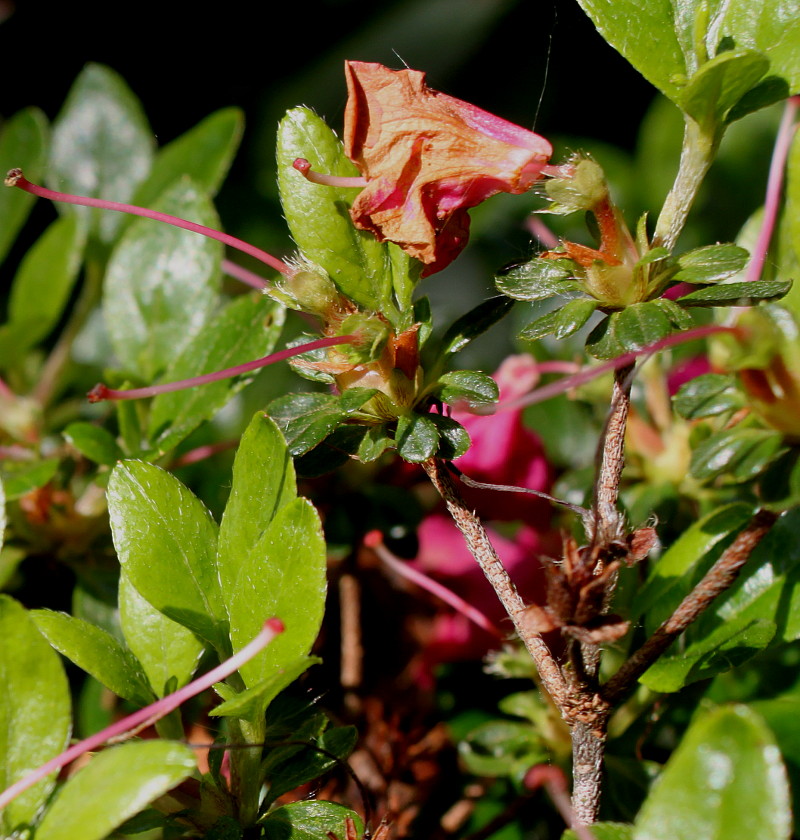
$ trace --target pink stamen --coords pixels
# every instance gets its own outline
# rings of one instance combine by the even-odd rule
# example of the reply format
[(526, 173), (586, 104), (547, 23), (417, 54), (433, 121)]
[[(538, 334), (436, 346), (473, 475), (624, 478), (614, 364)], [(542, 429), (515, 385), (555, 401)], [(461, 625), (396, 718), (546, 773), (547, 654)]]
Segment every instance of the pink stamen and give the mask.
[(293, 167), (305, 177), (310, 182), (326, 186), (353, 188), (363, 188), (367, 186), (367, 179), (360, 176), (334, 176), (316, 172), (311, 169), (311, 165), (307, 159), (299, 158), (293, 162)]
[(207, 459), (219, 453), (235, 448), (239, 442), (237, 439), (232, 441), (224, 441), (214, 444), (210, 444), (197, 447), (184, 453), (173, 461), (170, 466), (170, 470), (190, 465)]
[(559, 243), (559, 239), (541, 219), (537, 214), (531, 214), (527, 217), (525, 225), (529, 233), (548, 249), (551, 250), (555, 249)]
[(705, 326), (691, 329), (669, 336), (639, 350), (630, 352), (595, 366), (583, 370), (575, 374), (545, 385), (519, 397), (487, 408), (473, 409), (471, 413), (481, 415), (513, 410), (544, 401), (564, 392), (581, 386), (607, 372), (625, 367), (639, 358), (688, 341), (720, 333), (729, 333), (739, 336), (743, 333), (738, 327), (716, 326)]
[(380, 531), (374, 530), (364, 536), (364, 545), (371, 548), (382, 562), (398, 574), (408, 580), (442, 600), (486, 632), (501, 640), (506, 638), (497, 627), (480, 611), (443, 585), (405, 563), (390, 552), (383, 542)]
[(800, 97), (795, 96), (787, 99), (782, 119), (778, 131), (771, 161), (765, 200), (763, 221), (745, 275), (745, 281), (758, 280), (761, 275), (778, 214), (786, 162), (796, 128), (795, 120), (800, 102)]
[(94, 403), (107, 400), (141, 399), (206, 384), (243, 374), (310, 351), (338, 345), (357, 342), (359, 337), (355, 335), (346, 335), (315, 340), (295, 347), (285, 349), (256, 360), (218, 371), (179, 381), (127, 390), (113, 390), (100, 382), (87, 395), (88, 401)]
[(246, 269), (227, 259), (223, 259), (221, 266), (223, 272), (229, 276), (242, 282), (249, 286), (258, 290), (262, 290), (268, 287), (268, 282), (250, 270)]
[(202, 234), (249, 255), (262, 262), (282, 274), (290, 276), (294, 273), (294, 269), (286, 263), (264, 251), (237, 238), (205, 226), (166, 214), (129, 204), (53, 191), (30, 182), (25, 177), (19, 168), (8, 171), (5, 181), (6, 186), (17, 187), (31, 194), (54, 201), (127, 213), (163, 222), (185, 230)]
[(0, 811), (20, 794), (53, 772), (62, 768), (83, 754), (96, 749), (112, 740), (121, 740), (123, 736), (130, 736), (167, 715), (187, 700), (228, 677), (267, 646), (276, 636), (284, 632), (284, 623), (277, 618), (271, 618), (265, 622), (260, 632), (253, 640), (227, 660), (201, 677), (188, 684), (181, 689), (130, 715), (71, 747), (7, 788), (0, 796)]

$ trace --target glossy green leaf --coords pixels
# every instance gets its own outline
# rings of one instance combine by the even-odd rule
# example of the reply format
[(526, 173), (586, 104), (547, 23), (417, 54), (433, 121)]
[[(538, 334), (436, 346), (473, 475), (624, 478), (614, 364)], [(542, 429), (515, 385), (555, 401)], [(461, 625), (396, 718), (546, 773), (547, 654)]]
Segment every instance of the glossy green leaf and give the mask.
[(742, 406), (745, 401), (736, 386), (736, 382), (733, 376), (721, 374), (704, 374), (682, 385), (673, 399), (673, 406), (679, 415), (690, 420), (713, 416), (736, 410)]
[(318, 444), (334, 431), (345, 416), (340, 406), (338, 398), (330, 394), (316, 393), (290, 394), (272, 401), (268, 409), (270, 415), (282, 431), (291, 454), (295, 456), (303, 454)]
[(775, 636), (776, 626), (774, 622), (762, 619), (750, 619), (746, 617), (724, 623), (712, 632), (687, 645), (677, 643), (640, 677), (640, 682), (654, 691), (666, 693), (678, 691), (686, 685), (723, 673), (748, 660), (766, 647)]
[[(49, 127), (45, 115), (37, 108), (27, 108), (20, 111), (4, 122), (0, 136), (0, 174), (4, 175), (10, 168), (21, 168), (28, 180), (39, 183), (45, 167), (49, 137)], [(4, 189), (0, 193), (0, 264), (5, 257), (18, 232), (24, 223), (36, 199), (21, 189)]]
[(715, 285), (694, 291), (678, 299), (679, 305), (687, 307), (710, 306), (749, 306), (764, 300), (774, 300), (782, 297), (791, 289), (792, 281), (775, 281), (756, 281)]
[(791, 818), (786, 774), (772, 735), (759, 717), (747, 707), (720, 707), (696, 718), (667, 764), (663, 773), (636, 819), (633, 840), (749, 840), (787, 840), (791, 832)]
[(226, 646), (225, 613), (216, 566), (217, 526), (202, 503), (172, 475), (150, 464), (136, 461), (123, 461), (113, 469), (108, 487), (108, 504), (113, 540), (121, 564), (132, 585), (153, 607), (219, 648)]
[(439, 432), (435, 423), (427, 417), (413, 412), (398, 419), (395, 437), (398, 454), (407, 461), (414, 463), (421, 463), (431, 458), (436, 453), (439, 443)]
[(234, 461), (231, 491), (220, 525), (217, 561), (218, 572), (224, 598), (229, 603), (235, 588), (239, 572), (239, 564), (248, 556), (280, 510), (296, 498), (296, 482), (293, 462), (283, 437), (273, 420), (258, 411), (254, 416), (243, 435)]
[(25, 256), (15, 277), (9, 301), (9, 317), (12, 322), (24, 322), (29, 324), (30, 335), (26, 337), (26, 346), (32, 345), (45, 336), (55, 326), (66, 306), (83, 257), (84, 236), (75, 219), (60, 219), (50, 225)]
[(267, 708), (274, 698), (307, 670), (311, 666), (323, 662), (318, 657), (302, 656), (284, 666), (251, 687), (227, 700), (209, 712), (210, 716), (233, 716), (253, 721), (261, 720)]
[(7, 460), (2, 463), (2, 470), (0, 474), (5, 487), (5, 494), (8, 501), (17, 499), (29, 492), (46, 484), (53, 478), (60, 465), (59, 458), (50, 458), (39, 461), (22, 461), (14, 462)]
[(323, 120), (307, 108), (296, 108), (289, 111), (279, 125), (277, 150), (278, 166), (278, 181), (284, 213), (294, 240), (305, 257), (323, 268), (342, 292), (366, 309), (382, 312), (393, 323), (397, 314), (392, 301), (392, 270), (386, 249), (373, 235), (355, 228), (347, 209), (357, 193), (357, 189), (335, 188), (311, 183), (291, 166), (298, 157), (308, 159), (313, 170), (332, 175), (351, 176), (359, 174), (354, 165), (346, 158), (340, 141)]
[(333, 835), (338, 840), (347, 840), (345, 821), (349, 816), (355, 823), (357, 836), (361, 837), (365, 828), (358, 814), (343, 806), (332, 802), (318, 801), (296, 802), (282, 806), (269, 813), (263, 824), (265, 840), (316, 840)]
[(441, 354), (451, 354), (459, 351), (505, 316), (513, 306), (513, 302), (505, 297), (495, 297), (484, 301), (472, 310), (452, 324), (443, 337), (441, 345)]
[[(22, 606), (7, 595), (0, 595), (0, 635), (4, 641), (0, 648), (0, 688), (3, 698), (0, 708), (0, 791), (5, 789), (64, 750), (68, 745), (72, 722), (69, 686), (58, 656), (43, 637)], [(30, 824), (55, 785), (55, 773), (19, 795), (0, 812), (0, 832), (4, 836), (11, 836), (15, 827)]]
[(691, 475), (700, 480), (707, 480), (723, 475), (738, 481), (746, 481), (761, 473), (783, 448), (783, 437), (779, 432), (763, 429), (750, 428), (744, 429), (735, 427), (713, 435), (702, 442), (692, 453), (690, 468)]
[[(602, 822), (592, 823), (591, 830), (594, 840), (633, 840), (633, 825), (622, 823)], [(581, 840), (573, 830), (569, 829), (562, 836), (561, 840)]]
[[(218, 301), (219, 267), (222, 251), (221, 244), (198, 234), (148, 219), (137, 219), (128, 228), (112, 254), (105, 278), (103, 305), (104, 318), (113, 348), (126, 372), (149, 383), (168, 366), (210, 320)], [(176, 183), (154, 205), (159, 211), (216, 228), (220, 225), (210, 200), (187, 179)]]
[[(669, 0), (579, 0), (582, 7), (591, 18), (604, 38), (652, 83), (679, 106), (687, 92), (687, 81), (694, 78), (708, 57), (718, 60), (726, 53), (718, 50), (723, 42), (740, 50), (762, 51), (769, 61), (769, 74), (786, 80), (789, 94), (800, 91), (800, 59), (797, 48), (800, 37), (800, 9), (796, 0), (769, 0), (756, 4), (746, 0), (682, 0), (676, 4)], [(738, 91), (736, 83), (739, 73), (754, 86), (749, 67), (739, 67), (721, 87), (727, 106)]]
[(645, 302), (628, 306), (617, 314), (615, 325), (615, 338), (625, 351), (635, 351), (654, 343), (671, 334), (672, 330), (672, 324), (661, 308), (651, 302)]
[(295, 460), (295, 466), (298, 476), (305, 478), (314, 478), (325, 474), (345, 464), (351, 456), (355, 456), (368, 428), (364, 425), (347, 424), (338, 426), (334, 431), (315, 447)]
[(499, 719), (483, 723), (473, 730), (469, 734), (459, 745), (459, 756), (470, 772), (480, 776), (508, 777), (518, 780), (528, 769), (539, 763), (548, 761), (550, 757), (535, 727), (530, 723)]
[(718, 554), (723, 541), (746, 524), (754, 513), (752, 506), (744, 503), (734, 503), (720, 508), (692, 524), (658, 560), (644, 586), (640, 588), (631, 606), (631, 617), (635, 619), (647, 612), (655, 613), (647, 620), (647, 631), (651, 633), (659, 623), (670, 614), (689, 590), (698, 573), (698, 568), (702, 571), (716, 556), (709, 557), (716, 547)]
[(591, 331), (586, 340), (586, 350), (594, 357), (602, 360), (614, 358), (624, 353), (625, 349), (617, 336), (617, 323), (621, 312), (616, 311), (610, 313), (608, 317), (602, 319)]
[(794, 508), (782, 516), (752, 552), (742, 573), (730, 589), (718, 599), (690, 630), (693, 638), (713, 631), (716, 627), (734, 621), (765, 620), (777, 623), (777, 638), (787, 642), (800, 638), (800, 547), (797, 540), (797, 534), (800, 527), (800, 509)]
[(567, 260), (537, 259), (511, 269), (496, 276), (495, 281), (498, 289), (504, 294), (517, 300), (530, 301), (542, 300), (558, 295), (573, 293), (581, 290), (580, 284), (572, 278), (572, 263)]
[[(130, 201), (138, 185), (147, 177), (152, 163), (154, 138), (140, 104), (121, 77), (106, 66), (89, 63), (76, 79), (54, 124), (48, 182), (53, 189), (76, 194), (121, 202)], [(123, 221), (122, 214), (96, 209), (64, 205), (64, 211), (89, 223), (91, 232), (106, 244), (112, 242)]]
[(499, 394), (498, 386), (492, 377), (482, 372), (461, 370), (447, 373), (439, 378), (439, 388), (436, 395), (444, 402), (452, 404), (465, 402), (471, 406), (489, 405), (497, 401)]
[(394, 447), (394, 440), (389, 434), (385, 424), (371, 426), (367, 429), (357, 451), (357, 456), (362, 462), (367, 463), (374, 461), (379, 457), (388, 449)]
[(239, 108), (230, 107), (214, 112), (184, 134), (158, 150), (148, 178), (137, 190), (132, 203), (142, 206), (148, 206), (159, 197), (163, 191), (182, 176), (188, 176), (205, 193), (212, 196), (216, 194), (229, 168), (240, 142), (244, 128), (244, 116)]
[(554, 335), (557, 340), (571, 335), (585, 325), (600, 304), (596, 301), (583, 298), (570, 301), (539, 318), (527, 326), (520, 334), (520, 338), (524, 340), (537, 340), (547, 335)]
[(680, 255), (677, 259), (678, 270), (672, 280), (696, 284), (707, 284), (714, 283), (732, 276), (743, 269), (749, 256), (748, 251), (736, 245), (728, 243), (707, 246), (691, 250)]
[(105, 428), (94, 424), (82, 421), (76, 421), (67, 426), (63, 434), (68, 443), (76, 450), (87, 458), (97, 463), (112, 466), (123, 457), (123, 453), (112, 434)]
[[(161, 378), (165, 382), (173, 382), (228, 368), (261, 358), (273, 351), (282, 331), (285, 313), (283, 307), (263, 295), (253, 294), (240, 296), (229, 302), (185, 347), (169, 365)], [(236, 394), (252, 381), (256, 372), (188, 389), (158, 395), (153, 402), (148, 422), (147, 435), (153, 448), (162, 452), (169, 451), (203, 422), (210, 419)]]
[(690, 329), (696, 325), (692, 315), (673, 301), (667, 298), (658, 298), (650, 302), (650, 304), (660, 310), (669, 320), (674, 327), (680, 330)]
[(252, 687), (292, 661), (308, 653), (319, 631), (323, 616), (326, 587), (326, 549), (317, 512), (307, 500), (298, 498), (282, 507), (253, 548), (242, 560), (228, 606), (230, 618), (230, 636), (234, 650), (240, 649), (260, 631), (264, 621), (276, 616), (285, 624), (285, 632), (241, 668), (240, 672), (247, 686)]
[(710, 127), (726, 118), (727, 112), (749, 91), (759, 82), (769, 69), (769, 62), (763, 54), (753, 50), (729, 50), (719, 54), (700, 66), (681, 95), (681, 108), (699, 123)]
[(120, 619), (127, 646), (137, 659), (155, 695), (162, 698), (168, 691), (168, 682), (174, 679), (173, 690), (182, 686), (190, 681), (204, 649), (202, 642), (187, 628), (173, 621), (157, 610), (141, 596), (123, 572), (119, 582), (119, 607)]
[(67, 781), (47, 811), (36, 833), (38, 840), (103, 840), (119, 825), (188, 777), (196, 768), (196, 759), (193, 750), (184, 744), (160, 740), (151, 740), (128, 743), (110, 748), (95, 756), (90, 762)]
[(153, 701), (153, 695), (136, 657), (113, 636), (105, 630), (79, 618), (50, 610), (36, 610), (31, 614), (38, 628), (54, 648), (104, 685), (115, 694), (138, 705), (143, 706)]
[(471, 443), (470, 434), (461, 424), (449, 417), (432, 413), (426, 416), (436, 426), (439, 436), (439, 448), (437, 453), (438, 457), (451, 460), (460, 457), (467, 452)]

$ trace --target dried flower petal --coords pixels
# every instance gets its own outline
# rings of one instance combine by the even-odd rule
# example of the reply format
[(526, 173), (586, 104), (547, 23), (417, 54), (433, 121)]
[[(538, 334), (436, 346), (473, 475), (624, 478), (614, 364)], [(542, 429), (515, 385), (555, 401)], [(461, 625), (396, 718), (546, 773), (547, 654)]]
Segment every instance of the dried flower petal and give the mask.
[(349, 96), (345, 118), (345, 151), (368, 181), (350, 211), (357, 226), (373, 232), (379, 239), (397, 243), (409, 254), (426, 264), (423, 277), (440, 270), (452, 261), (467, 243), (469, 224), (467, 210), (497, 192), (524, 193), (539, 178), (553, 148), (544, 138), (462, 101), (427, 88), (423, 72), (411, 70), (393, 71), (377, 63), (345, 62)]

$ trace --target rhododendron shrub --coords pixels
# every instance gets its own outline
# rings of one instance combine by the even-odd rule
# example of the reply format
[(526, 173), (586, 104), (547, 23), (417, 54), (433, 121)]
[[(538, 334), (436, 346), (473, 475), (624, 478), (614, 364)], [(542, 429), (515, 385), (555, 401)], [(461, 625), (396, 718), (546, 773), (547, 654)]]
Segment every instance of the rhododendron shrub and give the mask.
[[(55, 122), (29, 108), (2, 124), (0, 157), (9, 173), (0, 201), (0, 258), (16, 265), (0, 334), (0, 687), (0, 835), (66, 840), (135, 836), (302, 840), (496, 835), (580, 838), (790, 838), (796, 766), (800, 465), (797, 258), (800, 7), (795, 0), (768, 0), (759, 6), (686, 2), (678, 8), (595, 0), (581, 4), (603, 37), (664, 95), (649, 113), (638, 159), (604, 168), (608, 151), (588, 138), (560, 152), (557, 119), (532, 131), (429, 85), (423, 69), (347, 60), (341, 81), (344, 131), (308, 107), (292, 107), (277, 125), (276, 172), (285, 228), (275, 254), (224, 231), (214, 203), (242, 136), (242, 113), (225, 108), (159, 149), (139, 101), (113, 69), (92, 63), (80, 74)], [(756, 199), (741, 186), (746, 226), (708, 234), (727, 219), (712, 163), (746, 183), (738, 149), (757, 146), (766, 126), (774, 145), (770, 172)], [(488, 239), (505, 242), (517, 226), (540, 239), (494, 273), (471, 305), (464, 290)], [(424, 293), (441, 286), (461, 311), (449, 324)], [(34, 199), (58, 204), (60, 215), (40, 231), (43, 215), (29, 216)], [(647, 142), (656, 134), (675, 153), (675, 173)], [(643, 172), (671, 184), (663, 199)]]

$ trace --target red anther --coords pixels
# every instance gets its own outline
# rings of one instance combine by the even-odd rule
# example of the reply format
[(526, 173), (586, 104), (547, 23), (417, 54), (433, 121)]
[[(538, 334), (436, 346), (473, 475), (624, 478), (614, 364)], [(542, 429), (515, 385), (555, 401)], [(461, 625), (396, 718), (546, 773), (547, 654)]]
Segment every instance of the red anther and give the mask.
[(307, 174), (311, 168), (311, 165), (307, 159), (301, 158), (297, 158), (293, 163), (293, 167), (299, 172), (305, 176), (307, 176)]
[(276, 617), (268, 619), (265, 623), (265, 627), (270, 629), (273, 633), (280, 634), (285, 632), (285, 626), (282, 620)]
[(375, 529), (365, 534), (363, 538), (363, 543), (366, 547), (374, 549), (383, 544), (383, 535), (379, 530)]
[(111, 391), (104, 383), (99, 383), (93, 387), (87, 395), (87, 398), (90, 403), (96, 403), (109, 399)]

